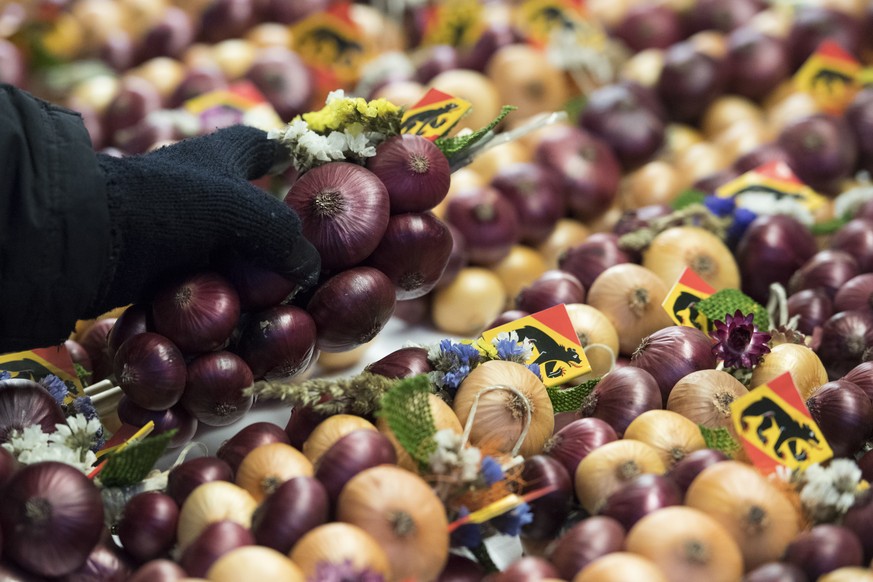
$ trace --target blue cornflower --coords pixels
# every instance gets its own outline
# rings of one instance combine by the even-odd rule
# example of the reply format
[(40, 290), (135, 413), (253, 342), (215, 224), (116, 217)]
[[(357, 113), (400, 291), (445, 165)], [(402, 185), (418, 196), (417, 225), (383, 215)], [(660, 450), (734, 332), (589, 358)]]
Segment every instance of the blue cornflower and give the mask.
[(523, 502), (519, 506), (508, 512), (492, 519), (491, 522), (501, 533), (512, 536), (515, 536), (519, 534), (523, 526), (533, 522), (533, 515), (528, 504)]
[(525, 351), (521, 343), (510, 338), (504, 338), (496, 340), (495, 345), (499, 359), (504, 360), (512, 361), (525, 356)]
[(538, 364), (527, 364), (527, 368), (538, 378), (542, 380), (540, 365)]
[(733, 212), (735, 208), (735, 200), (731, 197), (724, 198), (713, 195), (707, 195), (704, 200), (704, 205), (714, 214), (721, 217), (727, 216)]
[(58, 377), (52, 374), (48, 374), (39, 381), (40, 384), (47, 389), (58, 404), (63, 404), (69, 390), (66, 384)]
[(317, 563), (314, 575), (311, 579), (321, 582), (346, 582), (350, 581), (363, 582), (384, 582), (384, 578), (381, 574), (368, 569), (358, 569), (349, 558), (341, 562), (328, 562), (324, 561)]
[(442, 339), (439, 345), (439, 352), (433, 363), (436, 373), (433, 378), (439, 387), (452, 394), (456, 391), (459, 385), (479, 362), (480, 354), (476, 348), (471, 345), (453, 341), (449, 339)]
[(72, 402), (73, 408), (77, 414), (81, 414), (85, 416), (86, 419), (90, 420), (99, 416), (89, 396), (82, 396), (80, 397), (76, 397)]
[(504, 473), (499, 463), (492, 457), (486, 454), (482, 459), (480, 469), (483, 477), (487, 485), (491, 485), (503, 479), (504, 477)]
[[(467, 523), (456, 528), (451, 534), (451, 546), (456, 547), (477, 548), (482, 542), (482, 534), (479, 524)], [(461, 506), (458, 513), (457, 519), (465, 517), (470, 513), (466, 506)]]
[(5, 371), (0, 371), (0, 381), (9, 379), (11, 378), (11, 374), (7, 371), (3, 370)]
[(758, 216), (753, 212), (746, 208), (738, 208), (734, 214), (734, 220), (727, 232), (727, 239), (729, 246), (734, 246), (740, 239), (751, 223)]

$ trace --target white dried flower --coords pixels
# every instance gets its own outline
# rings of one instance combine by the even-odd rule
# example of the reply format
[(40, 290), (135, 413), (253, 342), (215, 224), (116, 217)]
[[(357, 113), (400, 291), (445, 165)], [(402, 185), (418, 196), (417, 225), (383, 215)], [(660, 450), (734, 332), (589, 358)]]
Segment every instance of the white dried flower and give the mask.
[(56, 432), (49, 435), (49, 441), (52, 443), (62, 445), (74, 450), (81, 449), (90, 449), (97, 440), (97, 436), (101, 428), (101, 424), (97, 418), (89, 419), (81, 414), (78, 414), (67, 417), (67, 424), (56, 424)]
[(50, 435), (42, 431), (40, 425), (30, 425), (21, 430), (13, 430), (8, 441), (2, 445), (7, 450), (17, 457), (21, 452), (44, 446), (48, 446)]
[(351, 132), (347, 128), (344, 132), (346, 143), (346, 148), (357, 157), (362, 158), (372, 157), (376, 155), (376, 149), (375, 147), (368, 138), (367, 135), (362, 132), (355, 134)]
[(346, 98), (345, 93), (343, 89), (338, 89), (329, 92), (324, 103), (329, 104), (335, 101), (342, 100)]
[(737, 207), (748, 209), (757, 215), (772, 215), (779, 214), (791, 216), (806, 225), (812, 225), (815, 220), (810, 210), (797, 199), (785, 197), (777, 199), (770, 192), (756, 189), (749, 189), (735, 197)]
[(818, 523), (835, 521), (838, 517), (842, 515), (854, 504), (862, 476), (861, 470), (852, 459), (834, 459), (826, 468), (819, 464), (810, 465), (800, 476), (800, 499), (808, 516), (814, 521)]

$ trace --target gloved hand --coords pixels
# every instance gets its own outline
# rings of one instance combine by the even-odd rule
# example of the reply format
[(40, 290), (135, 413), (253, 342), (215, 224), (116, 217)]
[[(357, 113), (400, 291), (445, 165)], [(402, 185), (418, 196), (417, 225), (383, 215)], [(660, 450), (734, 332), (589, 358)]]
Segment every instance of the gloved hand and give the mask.
[(302, 236), (298, 217), (286, 204), (248, 182), (266, 174), (278, 159), (282, 147), (259, 129), (243, 126), (233, 126), (202, 137), (191, 138), (143, 155), (118, 158), (98, 153), (98, 162), (106, 178), (112, 240), (112, 254), (95, 307), (95, 313), (145, 299), (169, 276), (207, 267), (212, 259), (229, 252), (237, 252), (258, 265), (269, 268), (305, 286), (317, 282), (321, 260), (314, 247)]

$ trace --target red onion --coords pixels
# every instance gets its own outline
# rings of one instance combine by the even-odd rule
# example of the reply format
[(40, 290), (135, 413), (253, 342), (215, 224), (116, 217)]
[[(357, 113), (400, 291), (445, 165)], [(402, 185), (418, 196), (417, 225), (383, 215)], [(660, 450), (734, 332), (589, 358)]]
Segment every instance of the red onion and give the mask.
[(98, 320), (85, 330), (77, 340), (87, 352), (92, 364), (91, 383), (96, 383), (111, 376), (113, 369), (113, 358), (108, 345), (108, 336), (118, 318), (107, 317)]
[(605, 503), (600, 509), (599, 514), (616, 519), (626, 530), (630, 530), (636, 522), (646, 515), (661, 508), (681, 504), (683, 496), (675, 482), (665, 476), (653, 474), (642, 474), (626, 482), (606, 499)]
[(712, 351), (712, 341), (706, 334), (695, 328), (684, 326), (669, 326), (657, 331), (644, 338), (632, 356), (630, 365), (648, 372), (656, 381), (665, 405), (672, 388), (680, 379), (695, 371), (716, 368), (717, 360)]
[(78, 364), (88, 373), (92, 372), (93, 366), (90, 357), (82, 345), (78, 342), (71, 339), (64, 340), (64, 345), (74, 364)]
[(432, 367), (428, 359), (428, 349), (421, 347), (405, 347), (399, 348), (380, 359), (366, 366), (366, 371), (390, 378), (404, 378), (430, 372)]
[(135, 335), (149, 331), (153, 327), (151, 323), (151, 306), (146, 303), (138, 303), (128, 306), (115, 321), (108, 335), (107, 342), (108, 349), (113, 358), (123, 343)]
[[(857, 141), (859, 153), (859, 169), (864, 169), (869, 172), (873, 170), (873, 91), (869, 88), (864, 88), (856, 94), (844, 113), (851, 129), (855, 135)], [(868, 16), (869, 22), (873, 22), (873, 16)], [(869, 31), (865, 36), (870, 37)], [(872, 13), (868, 8), (868, 13)]]
[(512, 322), (527, 316), (531, 314), (529, 312), (518, 309), (512, 309), (503, 312), (484, 328), (487, 330), (492, 329), (501, 325)]
[(315, 291), (306, 308), (315, 321), (318, 332), (317, 348), (327, 352), (340, 352), (350, 350), (368, 342), (380, 332), (393, 314), (396, 302), (394, 285), (386, 275), (377, 269), (363, 266), (340, 272), (326, 281)]
[(828, 245), (830, 249), (847, 252), (855, 259), (860, 273), (870, 273), (873, 269), (873, 220), (862, 218), (856, 218), (843, 225), (829, 240)]
[(836, 193), (840, 191), (840, 182), (851, 175), (857, 160), (857, 146), (853, 135), (846, 121), (841, 117), (817, 114), (792, 120), (783, 128), (778, 138), (778, 142), (788, 155), (788, 165), (800, 179), (818, 191), (829, 193)]
[(131, 400), (124, 394), (119, 401), (117, 408), (117, 413), (121, 422), (137, 427), (142, 427), (150, 421), (154, 423), (154, 428), (152, 434), (156, 435), (173, 429), (178, 430), (167, 447), (171, 448), (177, 448), (189, 442), (193, 437), (198, 427), (198, 421), (179, 404), (162, 411), (151, 411), (141, 407)]
[(609, 424), (598, 418), (588, 417), (571, 421), (546, 441), (543, 450), (545, 454), (561, 463), (571, 477), (575, 478), (576, 470), (580, 461), (586, 457), (588, 453), (604, 444), (618, 439), (616, 432)]
[(697, 179), (692, 185), (692, 189), (709, 194), (713, 194), (722, 186), (732, 181), (740, 175), (739, 171), (732, 167), (728, 167), (711, 173)]
[(301, 450), (303, 444), (317, 425), (330, 415), (316, 412), (309, 406), (299, 406), (293, 408), (288, 422), (284, 430), (289, 440), (289, 444), (299, 450)]
[(789, 281), (789, 292), (794, 293), (806, 289), (823, 289), (830, 298), (834, 297), (838, 289), (854, 277), (859, 274), (857, 262), (849, 253), (837, 250), (823, 250), (815, 254), (796, 271)]
[(824, 324), (834, 313), (834, 303), (825, 291), (821, 288), (815, 288), (796, 292), (789, 297), (787, 301), (788, 314), (790, 318), (798, 316), (797, 330), (810, 336), (816, 328)]
[(828, 39), (834, 41), (850, 54), (859, 54), (861, 38), (860, 24), (849, 14), (840, 10), (812, 4), (799, 6), (792, 14), (791, 27), (787, 40), (789, 53), (791, 58), (792, 70), (798, 69), (819, 47), (822, 41)]
[[(633, 86), (626, 84), (610, 84), (597, 89), (590, 93), (586, 104), (579, 121), (580, 125), (603, 142), (611, 150), (611, 154), (601, 153), (603, 163), (608, 167), (605, 176), (612, 177), (614, 161), (618, 161), (625, 169), (635, 168), (651, 160), (663, 144), (665, 133), (664, 122), (654, 110), (648, 106), (640, 92)], [(587, 166), (579, 165), (582, 172), (587, 171)], [(603, 202), (610, 197), (602, 196)], [(566, 170), (575, 170), (568, 166)], [(579, 150), (577, 145), (574, 150)]]
[(315, 476), (323, 485), (332, 504), (335, 504), (343, 487), (350, 479), (363, 470), (383, 464), (395, 464), (397, 460), (396, 451), (390, 440), (381, 432), (365, 429), (359, 429), (350, 432), (339, 439), (325, 452), (319, 460)]
[(176, 404), (180, 399), (185, 388), (187, 369), (183, 354), (172, 341), (162, 335), (150, 332), (143, 332), (132, 337), (123, 343), (116, 353), (114, 363), (115, 378), (125, 394), (135, 403), (144, 408), (156, 411), (165, 410)]
[(527, 556), (518, 559), (505, 568), (505, 569), (492, 577), (493, 582), (538, 582), (543, 580), (556, 578), (558, 574), (554, 566), (542, 558)]
[(645, 3), (647, 4), (631, 5), (612, 33), (619, 39), (634, 53), (653, 48), (664, 49), (681, 40), (684, 34), (678, 12), (667, 5)]
[(432, 209), (444, 199), (449, 189), (451, 174), (447, 158), (433, 142), (421, 136), (412, 134), (401, 134), (387, 139), (376, 148), (376, 155), (368, 159), (366, 167), (382, 181), (389, 195), (391, 214), (411, 212), (422, 212)]
[(561, 270), (551, 270), (544, 273), (529, 285), (523, 288), (515, 298), (515, 305), (517, 309), (531, 313), (535, 313), (560, 304), (570, 304), (585, 303), (586, 290), (578, 279), (568, 272)]
[(690, 41), (684, 41), (673, 45), (665, 51), (663, 67), (656, 83), (657, 92), (674, 121), (689, 123), (696, 122), (709, 106), (723, 91), (727, 80), (726, 69), (723, 64), (708, 54), (700, 50)]
[(745, 25), (762, 9), (763, 4), (757, 0), (736, 0), (729, 3), (725, 3), (718, 0), (698, 0), (687, 12), (683, 14), (686, 34), (692, 34), (703, 31), (716, 31), (728, 33)]
[(857, 386), (845, 380), (834, 380), (817, 387), (805, 402), (813, 419), (819, 427), (825, 440), (830, 446), (836, 457), (851, 457), (860, 451), (873, 429), (873, 404), (864, 392)]
[(179, 507), (174, 499), (167, 494), (156, 491), (149, 491), (134, 495), (126, 504), (117, 525), (116, 533), (126, 552), (140, 563), (165, 556), (174, 545), (179, 514)]
[(610, 425), (620, 438), (631, 421), (647, 410), (662, 408), (662, 396), (656, 380), (649, 372), (637, 367), (627, 367), (614, 370), (603, 377), (588, 397), (583, 402), (580, 409), (581, 416), (598, 418)]
[(169, 470), (167, 478), (166, 494), (172, 498), (179, 508), (195, 488), (204, 483), (215, 481), (233, 481), (233, 470), (227, 462), (217, 457), (205, 456), (187, 460)]
[(817, 252), (817, 243), (808, 228), (790, 216), (784, 215), (759, 216), (749, 226), (740, 240), (735, 253), (742, 277), (742, 290), (758, 302), (766, 304), (769, 297), (769, 288), (772, 283), (779, 283), (786, 287), (792, 274)]
[(65, 424), (65, 415), (60, 406), (48, 391), (40, 384), (24, 378), (11, 378), (4, 380), (0, 380), (0, 443), (8, 441), (13, 430), (20, 431), (28, 426), (37, 425), (46, 433), (55, 433), (55, 424)]
[(327, 522), (329, 517), (330, 503), (326, 489), (316, 478), (305, 476), (299, 476), (284, 482), (259, 505), (252, 516), (252, 531), (255, 541), (260, 545), (272, 548), (287, 555), (298, 540), (312, 529)]
[(519, 217), (524, 217), (520, 222), (520, 236), (521, 242), (536, 246), (548, 238), (559, 219), (566, 215), (566, 203), (555, 179), (542, 165), (530, 162), (514, 162), (498, 169), (490, 184), (494, 188), (513, 204)]
[(452, 239), (452, 247), (444, 271), (434, 288), (440, 288), (445, 286), (452, 282), (463, 267), (467, 266), (469, 259), (465, 239), (458, 229), (448, 222), (443, 222), (450, 232)]
[(853, 383), (861, 389), (873, 402), (873, 361), (865, 361), (854, 367), (840, 379)]
[(450, 198), (447, 204), (445, 216), (446, 221), (456, 228), (462, 237), (469, 261), (476, 264), (485, 265), (498, 262), (509, 254), (511, 247), (520, 240), (520, 221), (516, 207), (493, 187), (472, 187), (459, 191)]
[(233, 256), (226, 259), (221, 266), (221, 274), (227, 278), (236, 290), (239, 297), (241, 310), (246, 312), (263, 310), (283, 303), (296, 291), (298, 287), (296, 282), (281, 275), (272, 270), (263, 267), (241, 257)]
[(181, 106), (188, 100), (211, 91), (226, 88), (228, 84), (223, 72), (217, 65), (210, 63), (195, 64), (187, 69), (185, 75), (168, 99), (167, 105), (172, 108), (177, 108)]
[(612, 206), (616, 198), (621, 175), (621, 165), (615, 152), (616, 148), (591, 132), (571, 126), (566, 126), (552, 131), (540, 141), (535, 150), (535, 160), (555, 176), (565, 197), (570, 214), (579, 220), (588, 221), (600, 217)]
[(127, 582), (177, 582), (187, 576), (184, 570), (177, 563), (167, 559), (160, 559), (147, 562), (134, 572)]
[(95, 484), (77, 469), (64, 463), (49, 461), (25, 466), (12, 477), (3, 492), (4, 501), (0, 506), (0, 526), (3, 532), (3, 551), (5, 556), (32, 573), (47, 577), (68, 574), (83, 565), (101, 536), (104, 514), (101, 495)]
[(769, 562), (758, 566), (746, 573), (742, 582), (809, 582), (809, 580), (804, 572), (796, 565), (784, 562)]
[(252, 386), (254, 381), (251, 370), (239, 356), (227, 351), (205, 353), (191, 361), (188, 366), (187, 384), (181, 400), (182, 406), (203, 424), (210, 426), (226, 426), (239, 420), (248, 412), (253, 403), (253, 396), (244, 394), (244, 390)]
[(288, 444), (290, 443), (287, 433), (279, 426), (269, 421), (261, 421), (250, 424), (236, 432), (232, 437), (223, 443), (216, 452), (216, 456), (228, 464), (233, 474), (237, 471), (240, 464), (247, 454), (259, 446), (278, 442)]
[(395, 286), (397, 300), (407, 300), (423, 296), (432, 290), (443, 274), (452, 251), (453, 243), (452, 235), (445, 224), (430, 212), (397, 214), (392, 216), (381, 240), (375, 250), (366, 260), (366, 264), (379, 270), (389, 277)]
[(591, 235), (581, 244), (566, 249), (560, 256), (558, 262), (559, 268), (575, 276), (586, 290), (590, 287), (594, 280), (607, 268), (620, 264), (631, 262), (631, 255), (621, 249), (618, 245), (618, 235), (611, 233), (596, 233)]
[(833, 306), (836, 312), (857, 310), (864, 311), (873, 311), (873, 273), (863, 273), (851, 279), (838, 289), (834, 297)]
[(420, 46), (412, 55), (415, 65), (415, 79), (418, 83), (426, 84), (433, 78), (444, 71), (460, 68), (458, 49), (454, 46), (446, 44), (440, 44), (438, 45)]
[(426, 295), (418, 298), (397, 301), (393, 317), (407, 325), (413, 326), (420, 325), (426, 325), (429, 320), (431, 308), (431, 295)]
[(853, 368), (868, 358), (868, 350), (873, 344), (873, 313), (869, 310), (851, 310), (837, 313), (825, 322), (822, 328), (821, 339), (816, 351), (827, 371), (829, 378), (834, 379), (842, 377)]
[(521, 478), (523, 484), (519, 494), (523, 494), (546, 487), (556, 487), (554, 491), (528, 503), (533, 517), (532, 521), (521, 528), (520, 536), (524, 539), (535, 540), (551, 540), (560, 532), (569, 512), (571, 501), (574, 495), (573, 478), (559, 461), (546, 455), (535, 455), (524, 460)]
[(211, 523), (205, 527), (198, 537), (185, 548), (179, 560), (179, 564), (183, 567), (189, 577), (200, 578), (205, 577), (208, 570), (215, 561), (226, 553), (237, 548), (256, 544), (250, 530), (236, 522), (225, 520)]
[[(841, 521), (841, 525), (854, 532), (862, 544), (863, 556), (863, 563), (868, 564), (873, 558), (873, 491), (868, 489), (857, 497), (855, 503), (846, 512)], [(865, 458), (872, 458), (870, 451), (859, 460), (859, 466)], [(869, 481), (870, 475), (865, 473), (863, 477)]]
[(468, 50), (461, 54), (461, 63), (462, 68), (484, 72), (493, 54), (506, 45), (519, 43), (524, 41), (524, 36), (518, 29), (500, 19), (487, 19), (483, 30), (478, 39)]
[(332, 162), (312, 169), (301, 176), (291, 188), (285, 198), (285, 203), (296, 211), (302, 223), (302, 234), (318, 249), (324, 270), (332, 271), (347, 268), (365, 259), (376, 247), (385, 231), (389, 216), (389, 195), (382, 181), (374, 174), (362, 166), (346, 162)]
[(782, 82), (787, 79), (791, 72), (786, 44), (783, 39), (765, 33), (752, 26), (742, 26), (730, 32), (727, 42), (728, 90), (732, 93), (757, 101), (767, 96)]
[(283, 46), (259, 46), (251, 66), (245, 74), (245, 78), (254, 84), (274, 109), (281, 119), (289, 120), (308, 111), (315, 92), (316, 75), (298, 53)]
[(771, 162), (783, 162), (787, 163), (788, 158), (783, 148), (774, 142), (767, 142), (756, 147), (736, 159), (732, 165), (733, 169), (742, 174)]
[(813, 527), (809, 530), (800, 532), (786, 548), (784, 558), (786, 562), (795, 564), (803, 570), (809, 580), (817, 580), (825, 574), (841, 567), (862, 565), (863, 552), (861, 542), (852, 530), (838, 525), (830, 524), (821, 524)]
[(560, 577), (566, 580), (571, 580), (590, 563), (598, 558), (613, 552), (624, 550), (625, 530), (617, 520), (604, 516), (594, 516), (583, 520), (571, 528), (559, 538), (550, 556), (550, 560), (558, 570)]
[(689, 452), (688, 454), (671, 467), (667, 475), (678, 487), (683, 496), (696, 476), (706, 468), (718, 462), (728, 460), (728, 456), (719, 450), (706, 448)]
[(485, 571), (477, 562), (473, 560), (458, 554), (450, 553), (445, 567), (438, 577), (436, 582), (480, 582), (485, 576)]
[(13, 456), (11, 452), (0, 446), (0, 490), (5, 485), (14, 473), (19, 468), (17, 459)]
[(169, 283), (159, 290), (152, 303), (152, 308), (155, 331), (173, 341), (183, 353), (194, 354), (206, 352), (220, 348), (226, 344), (238, 322), (240, 314), (240, 307), (238, 295), (229, 281), (216, 273), (203, 272)]
[(124, 582), (129, 579), (132, 569), (129, 557), (119, 548), (110, 541), (98, 543), (91, 551), (83, 565), (75, 570), (55, 580), (59, 582)]
[(313, 360), (317, 335), (316, 324), (312, 317), (302, 308), (290, 305), (278, 305), (255, 313), (247, 320), (242, 329), (235, 350), (250, 368), (254, 378), (261, 379), (290, 379), (306, 370)]

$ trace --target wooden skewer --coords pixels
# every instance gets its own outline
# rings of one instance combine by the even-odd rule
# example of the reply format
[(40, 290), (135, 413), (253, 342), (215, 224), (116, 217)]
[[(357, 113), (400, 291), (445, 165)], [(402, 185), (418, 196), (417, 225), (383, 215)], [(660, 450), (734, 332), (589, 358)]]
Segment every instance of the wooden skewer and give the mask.
[(107, 390), (105, 390), (91, 397), (92, 403), (96, 406), (101, 402), (119, 395), (122, 393), (122, 389), (118, 385)]
[(85, 388), (84, 391), (85, 395), (92, 397), (109, 389), (113, 387), (113, 383), (109, 379), (105, 379), (100, 381)]

